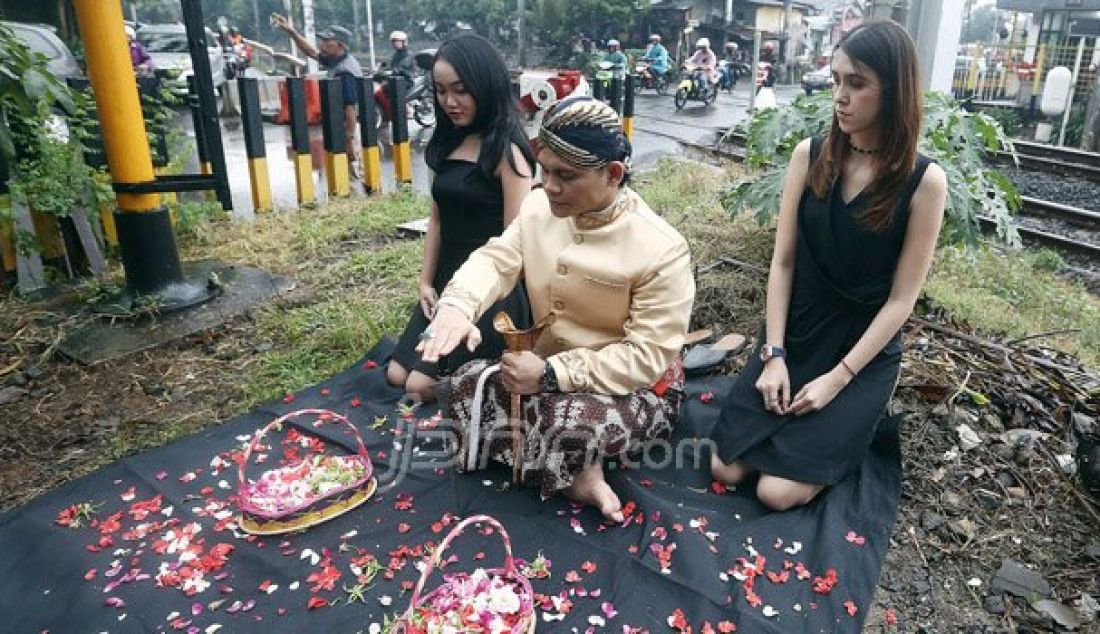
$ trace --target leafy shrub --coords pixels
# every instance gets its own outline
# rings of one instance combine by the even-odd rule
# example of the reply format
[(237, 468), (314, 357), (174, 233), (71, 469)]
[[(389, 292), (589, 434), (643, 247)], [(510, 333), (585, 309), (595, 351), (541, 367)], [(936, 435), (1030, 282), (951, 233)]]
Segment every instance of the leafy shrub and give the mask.
[[(1020, 198), (1015, 186), (1003, 173), (986, 167), (982, 158), (988, 152), (1003, 149), (1015, 153), (1012, 143), (996, 120), (985, 114), (967, 112), (951, 96), (931, 91), (925, 97), (924, 118), (920, 151), (936, 160), (946, 173), (948, 182), (948, 198), (943, 237), (948, 242), (975, 245), (980, 234), (979, 218), (989, 218), (995, 222), (998, 238), (1013, 247), (1020, 243), (1012, 213), (1019, 208)], [(791, 105), (757, 112), (743, 130), (747, 138), (747, 164), (754, 168), (764, 168), (764, 172), (737, 181), (722, 194), (722, 202), (731, 213), (754, 212), (759, 223), (768, 223), (777, 212), (783, 184), (783, 173), (795, 146), (806, 137), (826, 135), (831, 124), (833, 108), (831, 93), (821, 93), (811, 96), (799, 95)]]

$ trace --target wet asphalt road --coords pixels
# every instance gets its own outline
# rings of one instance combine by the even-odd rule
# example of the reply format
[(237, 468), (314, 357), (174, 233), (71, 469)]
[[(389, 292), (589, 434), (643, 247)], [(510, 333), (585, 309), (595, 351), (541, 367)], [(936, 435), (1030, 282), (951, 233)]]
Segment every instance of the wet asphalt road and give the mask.
[[(732, 93), (722, 92), (714, 104), (707, 106), (699, 102), (690, 102), (680, 111), (676, 110), (671, 92), (663, 97), (650, 90), (637, 94), (634, 145), (634, 167), (643, 170), (653, 166), (661, 157), (681, 155), (680, 141), (704, 144), (714, 143), (716, 132), (746, 119), (749, 96), (747, 82), (743, 81)], [(288, 155), (289, 127), (265, 123), (264, 130), (267, 161), (275, 209), (293, 208), (297, 205), (293, 168)], [(221, 121), (222, 136), (233, 199), (235, 217), (249, 217), (253, 213), (244, 141), (239, 119), (224, 117)], [(423, 148), (430, 136), (431, 129), (422, 129), (413, 121), (409, 121), (409, 131), (413, 147), (413, 187), (419, 191), (427, 191), (429, 186), (428, 171), (423, 161)], [(314, 163), (314, 180), (319, 201), (326, 198), (320, 126), (311, 129)], [(390, 192), (396, 188), (389, 146), (382, 142), (383, 164), (383, 189)], [(779, 103), (789, 102), (801, 89), (797, 86), (778, 86), (776, 90)], [(181, 126), (189, 137), (194, 137), (190, 117), (185, 113), (180, 118)], [(352, 182), (353, 196), (362, 195), (361, 187)], [(388, 141), (388, 135), (383, 135), (383, 141)]]

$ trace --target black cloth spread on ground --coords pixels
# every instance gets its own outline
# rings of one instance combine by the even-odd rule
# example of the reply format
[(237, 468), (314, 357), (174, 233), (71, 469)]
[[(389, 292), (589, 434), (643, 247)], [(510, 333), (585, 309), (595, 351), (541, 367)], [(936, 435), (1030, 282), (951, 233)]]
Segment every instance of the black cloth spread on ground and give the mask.
[[(679, 447), (690, 463), (677, 469), (674, 460), (632, 470), (609, 469), (609, 480), (624, 501), (637, 504), (631, 525), (604, 527), (593, 508), (577, 509), (561, 498), (540, 502), (537, 490), (507, 487), (510, 473), (501, 467), (469, 474), (431, 468), (412, 471), (394, 485), (386, 464), (439, 449), (440, 443), (416, 441), (418, 452), (409, 452), (411, 429), (434, 426), (426, 409), (396, 438), (392, 430), (402, 418), (393, 411), (402, 395), (385, 384), (383, 366), (365, 362), (293, 397), (266, 406), (173, 444), (117, 462), (0, 516), (0, 609), (5, 622), (0, 629), (13, 632), (129, 632), (184, 631), (206, 632), (279, 631), (368, 632), (370, 625), (406, 608), (409, 596), (399, 584), (419, 578), (414, 558), (408, 558), (389, 581), (380, 574), (360, 602), (347, 603), (344, 588), (355, 586), (351, 561), (369, 551), (386, 567), (398, 547), (440, 542), (447, 531), (435, 532), (445, 515), (493, 514), (510, 532), (516, 556), (532, 561), (540, 552), (551, 561), (550, 578), (532, 580), (536, 593), (569, 598), (573, 610), (545, 612), (562, 620), (539, 619), (539, 632), (622, 631), (625, 624), (652, 632), (668, 632), (678, 609), (698, 633), (704, 623), (733, 622), (741, 632), (858, 632), (867, 614), (895, 519), (901, 472), (896, 420), (885, 421), (862, 468), (803, 509), (771, 514), (753, 498), (751, 486), (721, 494), (714, 492), (706, 468), (690, 465), (692, 451)], [(278, 414), (315, 406), (346, 414), (361, 429), (382, 481), (376, 496), (361, 508), (298, 535), (247, 540), (216, 527), (217, 519), (196, 512), (236, 494), (236, 468), (214, 474), (213, 458), (235, 447)], [(124, 534), (142, 523), (131, 504), (164, 495), (145, 522), (178, 518), (177, 530), (196, 521), (207, 553), (219, 542), (233, 547), (219, 573), (205, 576), (212, 585), (193, 596), (155, 583), (161, 563), (179, 560), (165, 548), (165, 529), (140, 537)], [(708, 436), (731, 380), (724, 376), (690, 381), (681, 421), (672, 440)], [(469, 532), (456, 541), (450, 571), (498, 565), (502, 558), (498, 537)], [(83, 501), (97, 504), (95, 516), (102, 519), (121, 511), (120, 530), (106, 532), (114, 542), (93, 553), (102, 533), (95, 527), (67, 528), (54, 523), (60, 510)], [(762, 572), (751, 586), (763, 603), (750, 607), (743, 584), (731, 573), (740, 557), (757, 564), (748, 548), (756, 550), (775, 579)], [(312, 593), (309, 576), (323, 569), (326, 552), (341, 576), (330, 589)], [(363, 360), (383, 361), (393, 344), (381, 344)], [(308, 610), (310, 597), (321, 597), (336, 604)], [(836, 569), (835, 585), (828, 582), (828, 569)], [(659, 461), (667, 455), (657, 450), (650, 457)], [(374, 429), (380, 415), (390, 421)], [(164, 553), (153, 552), (157, 538)], [(704, 450), (699, 465), (709, 464)], [(338, 433), (330, 439), (347, 444)]]

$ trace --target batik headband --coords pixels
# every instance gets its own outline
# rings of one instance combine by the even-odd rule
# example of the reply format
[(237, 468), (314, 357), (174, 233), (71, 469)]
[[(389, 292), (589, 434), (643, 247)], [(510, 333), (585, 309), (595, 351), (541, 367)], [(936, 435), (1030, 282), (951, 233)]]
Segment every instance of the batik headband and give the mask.
[(598, 169), (614, 161), (623, 161), (629, 170), (632, 147), (622, 130), (621, 121), (618, 114), (609, 105), (587, 96), (569, 97), (554, 105), (545, 115), (538, 136), (539, 145), (550, 150), (572, 166), (585, 169)]

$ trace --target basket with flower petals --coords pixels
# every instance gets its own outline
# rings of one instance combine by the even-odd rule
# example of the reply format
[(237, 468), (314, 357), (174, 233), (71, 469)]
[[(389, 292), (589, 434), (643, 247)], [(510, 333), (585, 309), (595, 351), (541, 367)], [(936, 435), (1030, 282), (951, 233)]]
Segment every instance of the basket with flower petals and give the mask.
[[(305, 409), (282, 415), (255, 433), (238, 465), (238, 503), (240, 511), (240, 528), (249, 534), (272, 535), (301, 530), (334, 518), (357, 507), (369, 499), (377, 488), (371, 460), (357, 428), (345, 417), (331, 411), (319, 409)], [(266, 447), (264, 440), (269, 432), (282, 431), (293, 421), (318, 428), (328, 424), (343, 425), (354, 438), (358, 452), (346, 455), (334, 455), (326, 451), (325, 444), (318, 438), (291, 428), (283, 442), (287, 448), (279, 465), (264, 472), (254, 480), (246, 477), (246, 469), (253, 461), (253, 455), (263, 452)], [(255, 463), (263, 462), (258, 456)]]
[[(510, 538), (503, 526), (492, 517), (484, 515), (474, 515), (457, 524), (434, 551), (415, 588), (408, 609), (390, 630), (391, 634), (442, 634), (450, 632), (497, 634), (531, 634), (535, 631), (537, 619), (533, 592), (527, 577), (517, 568), (512, 554)], [(490, 569), (478, 568), (472, 573), (451, 573), (443, 575), (444, 583), (427, 594), (422, 594), (427, 580), (433, 570), (440, 565), (442, 554), (462, 530), (476, 523), (483, 523), (493, 528), (501, 537), (506, 553), (503, 567)]]

